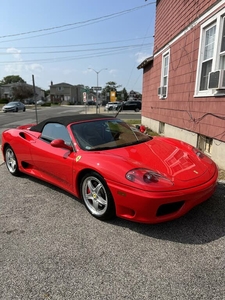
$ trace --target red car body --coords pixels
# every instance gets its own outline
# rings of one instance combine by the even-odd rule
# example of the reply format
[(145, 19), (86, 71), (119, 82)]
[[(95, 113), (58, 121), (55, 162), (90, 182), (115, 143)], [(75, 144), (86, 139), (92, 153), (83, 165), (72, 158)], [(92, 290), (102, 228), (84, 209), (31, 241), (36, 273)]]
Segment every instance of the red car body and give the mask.
[[(185, 214), (195, 206), (208, 199), (213, 193), (217, 184), (218, 170), (216, 164), (208, 157), (192, 146), (178, 140), (162, 137), (149, 137), (132, 128), (117, 118), (100, 115), (80, 115), (78, 116), (56, 117), (44, 121), (37, 125), (31, 124), (26, 125), (4, 131), (2, 135), (2, 152), (8, 168), (12, 175), (16, 175), (20, 172), (33, 176), (57, 186), (69, 192), (79, 199), (83, 199), (88, 210), (92, 215), (100, 219), (107, 219), (115, 215), (119, 217), (133, 221), (147, 223), (157, 223), (172, 220)], [(113, 135), (113, 139), (102, 144), (96, 144), (92, 148), (91, 144), (86, 145), (84, 140), (88, 134), (87, 124), (91, 125), (94, 134), (101, 131), (100, 125), (105, 129), (105, 138), (109, 133)], [(58, 129), (58, 136), (62, 124), (68, 133), (65, 140), (58, 138), (49, 140), (44, 133), (48, 128), (52, 129), (53, 123)], [(132, 135), (136, 137), (137, 142), (127, 143), (127, 138), (130, 134), (129, 141), (133, 141)], [(127, 144), (123, 144), (124, 138)], [(84, 127), (86, 131), (82, 133)]]

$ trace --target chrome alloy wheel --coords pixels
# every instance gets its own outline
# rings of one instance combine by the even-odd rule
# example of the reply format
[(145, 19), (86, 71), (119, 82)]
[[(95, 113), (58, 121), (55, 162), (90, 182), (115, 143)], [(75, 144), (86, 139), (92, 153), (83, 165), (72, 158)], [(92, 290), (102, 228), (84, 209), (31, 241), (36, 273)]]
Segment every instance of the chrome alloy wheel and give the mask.
[(9, 171), (12, 175), (18, 175), (18, 173), (19, 173), (17, 160), (14, 152), (10, 146), (8, 146), (5, 151), (5, 157), (6, 165)]
[(103, 184), (99, 179), (94, 176), (89, 176), (84, 179), (84, 180), (82, 184), (82, 196), (85, 203), (88, 209), (94, 216), (99, 217), (103, 216), (106, 212), (108, 207), (108, 197), (107, 192)]

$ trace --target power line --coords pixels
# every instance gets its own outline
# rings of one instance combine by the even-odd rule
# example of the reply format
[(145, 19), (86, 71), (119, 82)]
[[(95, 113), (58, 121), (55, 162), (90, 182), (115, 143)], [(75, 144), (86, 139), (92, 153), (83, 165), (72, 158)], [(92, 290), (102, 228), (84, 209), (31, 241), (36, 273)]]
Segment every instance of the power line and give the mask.
[[(130, 48), (134, 49), (135, 48), (140, 47), (140, 44), (135, 44), (137, 45), (130, 45), (114, 47), (98, 48), (82, 49), (62, 50), (54, 51), (50, 51), (34, 52), (36, 51), (30, 52), (24, 52), (22, 53), (23, 55), (28, 54), (48, 54), (65, 53), (81, 52), (94, 51), (105, 50), (112, 49), (110, 50), (122, 49), (126, 49)], [(11, 55), (15, 53), (7, 53), (5, 52), (1, 53), (0, 51), (0, 55)], [(150, 44), (148, 43), (146, 44), (142, 44), (142, 46), (149, 46)]]
[[(37, 49), (42, 48), (40, 49), (49, 48), (60, 48), (77, 47), (86, 46), (106, 44), (118, 43), (139, 40), (143, 40), (143, 36), (139, 38), (125, 39), (121, 40), (111, 41), (98, 42), (85, 44), (80, 44), (64, 45), (40, 46), (21, 46), (18, 48), (23, 49)], [(153, 36), (148, 36), (144, 38), (145, 39), (153, 38)], [(7, 49), (10, 47), (0, 47), (0, 49)]]
[[(19, 36), (31, 34), (41, 32), (50, 31), (62, 28), (69, 27), (77, 25), (86, 26), (84, 25), (89, 25), (94, 22), (104, 21), (105, 20), (125, 14), (129, 13), (147, 6), (154, 4), (156, 2), (150, 2), (150, 3), (130, 9), (115, 13), (107, 15), (100, 17), (87, 20), (61, 25), (47, 28), (35, 30), (24, 32), (0, 36), (1, 39), (4, 38)], [(70, 28), (66, 30), (71, 30), (71, 28)]]
[[(58, 62), (75, 60), (91, 58), (94, 58), (104, 56), (112, 55), (122, 53), (127, 53), (127, 48), (123, 47), (118, 48), (114, 49), (110, 48), (106, 48), (110, 50), (101, 52), (95, 53), (92, 52), (94, 51), (89, 51), (92, 53), (88, 54), (88, 53), (84, 55), (74, 56), (76, 57), (72, 56), (68, 57), (69, 56), (64, 57), (50, 58), (37, 59), (27, 60), (5, 61), (0, 61), (0, 64), (13, 64), (32, 63), (37, 62), (41, 63), (45, 63)], [(131, 50), (136, 48), (132, 47)], [(101, 50), (103, 49), (98, 49)]]

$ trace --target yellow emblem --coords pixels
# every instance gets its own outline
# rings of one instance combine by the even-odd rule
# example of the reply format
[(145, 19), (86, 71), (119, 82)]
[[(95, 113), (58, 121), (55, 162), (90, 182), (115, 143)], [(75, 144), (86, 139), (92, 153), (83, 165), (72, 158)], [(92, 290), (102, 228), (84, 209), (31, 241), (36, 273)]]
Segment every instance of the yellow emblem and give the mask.
[(76, 157), (76, 162), (78, 162), (81, 158), (80, 154), (79, 156)]

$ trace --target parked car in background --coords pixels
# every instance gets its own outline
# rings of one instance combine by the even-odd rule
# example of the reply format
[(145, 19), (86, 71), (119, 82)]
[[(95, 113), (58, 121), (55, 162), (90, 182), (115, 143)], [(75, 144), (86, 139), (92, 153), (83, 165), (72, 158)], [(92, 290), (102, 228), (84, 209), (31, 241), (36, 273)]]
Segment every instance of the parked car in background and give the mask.
[(96, 102), (93, 100), (87, 100), (86, 103), (86, 105), (96, 105)]
[(21, 110), (25, 112), (26, 111), (26, 107), (25, 106), (22, 102), (18, 101), (15, 101), (11, 102), (7, 103), (9, 104), (4, 105), (2, 109), (4, 113), (5, 111), (5, 113), (8, 112), (19, 112), (17, 111)]
[(33, 99), (25, 99), (24, 102), (26, 104), (35, 104), (35, 100)]
[(127, 100), (129, 101), (124, 101), (124, 102), (117, 106), (116, 110), (134, 110), (136, 112), (140, 111), (142, 107), (142, 102), (137, 100)]
[(108, 102), (105, 107), (104, 110), (106, 111), (117, 110), (117, 107), (121, 106), (121, 102)]
[(42, 100), (38, 100), (36, 104), (39, 105), (43, 105), (45, 102)]

